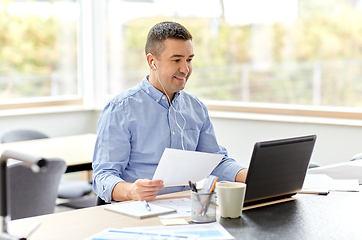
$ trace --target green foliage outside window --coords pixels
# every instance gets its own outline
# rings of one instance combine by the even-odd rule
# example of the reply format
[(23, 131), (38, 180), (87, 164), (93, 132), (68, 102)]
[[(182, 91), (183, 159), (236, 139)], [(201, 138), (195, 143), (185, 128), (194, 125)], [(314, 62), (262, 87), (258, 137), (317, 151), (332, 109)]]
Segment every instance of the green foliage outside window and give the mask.
[[(352, 6), (349, 1), (335, 0), (333, 4), (319, 4), (314, 1), (299, 1), (298, 19), (293, 23), (277, 23), (270, 25), (231, 25), (222, 19), (178, 18), (142, 18), (129, 21), (123, 26), (124, 30), (126, 64), (125, 69), (133, 77), (126, 78), (128, 88), (141, 80), (147, 70), (144, 53), (144, 43), (148, 30), (157, 22), (167, 20), (178, 21), (187, 27), (193, 35), (195, 57), (193, 61), (193, 74), (185, 89), (203, 99), (258, 102), (311, 105), (362, 107), (362, 102), (357, 100), (362, 94), (362, 9)], [(257, 40), (271, 45), (269, 66), (265, 69), (257, 69), (252, 51), (253, 32), (256, 28), (259, 31), (269, 31), (269, 38)], [(247, 76), (247, 96), (243, 95), (243, 77)], [(319, 92), (316, 96), (312, 88), (317, 88)], [(215, 23), (218, 29), (215, 34)]]
[[(66, 23), (56, 18), (53, 14), (45, 18), (38, 15), (29, 14), (25, 15), (18, 15), (10, 14), (7, 10), (8, 6), (12, 1), (1, 0), (0, 19), (0, 99), (20, 98), (31, 97), (38, 97), (54, 95), (64, 92), (74, 92), (77, 87), (77, 82), (73, 80), (74, 76), (66, 76), (61, 70), (63, 65), (64, 57), (76, 59), (76, 49), (69, 50), (69, 46), (62, 44), (59, 38), (59, 28), (67, 28), (71, 32), (76, 33), (76, 27), (74, 23)], [(76, 42), (75, 33), (72, 42), (71, 46)], [(61, 82), (73, 82), (73, 86)], [(58, 88), (54, 93), (54, 84)], [(76, 76), (76, 71), (71, 74)], [(52, 92), (52, 83), (53, 85), (53, 95)], [(63, 88), (71, 88), (66, 90)]]
[[(354, 5), (350, 1), (344, 0), (323, 1), (299, 0), (298, 17), (294, 23), (286, 23), (239, 25), (231, 25), (222, 18), (215, 19), (201, 18), (166, 18), (161, 16), (150, 18), (140, 18), (129, 21), (120, 26), (123, 50), (119, 54), (119, 58), (124, 59), (121, 66), (123, 79), (113, 79), (109, 81), (124, 81), (123, 89), (110, 88), (110, 94), (116, 94), (140, 82), (148, 71), (144, 51), (145, 39), (150, 28), (158, 22), (166, 20), (178, 21), (187, 27), (194, 36), (194, 47), (195, 57), (193, 63), (194, 71), (185, 89), (203, 99), (292, 104), (354, 107), (362, 107), (360, 99), (362, 95), (362, 8)], [(3, 6), (0, 10), (0, 99), (57, 95), (77, 91), (77, 63), (76, 28), (76, 22), (63, 22), (55, 17), (44, 18), (34, 15), (19, 16), (11, 15), (6, 11), (6, 6), (12, 1), (0, 0)], [(267, 59), (255, 57), (257, 52), (266, 53)], [(66, 44), (60, 42), (64, 32), (68, 33)], [(69, 38), (69, 32), (74, 33)], [(57, 90), (53, 91), (56, 84)]]

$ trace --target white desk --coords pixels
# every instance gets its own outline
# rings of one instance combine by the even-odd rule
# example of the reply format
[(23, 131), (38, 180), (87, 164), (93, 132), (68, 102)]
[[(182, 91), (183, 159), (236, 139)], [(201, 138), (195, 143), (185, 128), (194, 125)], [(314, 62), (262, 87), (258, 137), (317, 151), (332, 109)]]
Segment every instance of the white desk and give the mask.
[(63, 159), (66, 163), (68, 167), (66, 172), (72, 172), (86, 170), (92, 170), (91, 166), (93, 154), (96, 138), (96, 134), (82, 134), (84, 135), (79, 135), (33, 140), (9, 143), (0, 144), (0, 154), (6, 150), (11, 150), (35, 156), (46, 158), (59, 158)]

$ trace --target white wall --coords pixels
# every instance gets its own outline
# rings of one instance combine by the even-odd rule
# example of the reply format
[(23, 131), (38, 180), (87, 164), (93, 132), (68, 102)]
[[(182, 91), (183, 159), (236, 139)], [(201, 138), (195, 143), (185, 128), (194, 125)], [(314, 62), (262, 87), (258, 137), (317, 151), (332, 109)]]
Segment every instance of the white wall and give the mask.
[[(311, 134), (317, 134), (317, 140), (311, 162), (313, 161), (324, 165), (347, 161), (355, 154), (362, 152), (362, 126), (349, 126), (326, 124), (309, 123), (284, 121), (275, 121), (239, 119), (226, 118), (210, 113), (211, 118), (214, 125), (219, 144), (227, 148), (230, 156), (234, 158), (239, 162), (247, 166), (249, 163), (253, 147), (255, 142), (260, 141)], [(87, 133), (96, 133), (96, 125), (101, 111), (85, 110), (73, 110), (63, 112), (41, 113), (25, 115), (5, 116), (0, 116), (0, 132), (9, 127), (28, 127), (38, 129), (47, 133), (52, 137), (64, 136)]]
[(219, 143), (228, 149), (230, 157), (234, 158), (239, 162), (248, 166), (254, 145), (257, 141), (270, 140), (281, 138), (292, 137), (311, 134), (317, 134), (317, 139), (311, 161), (324, 165), (347, 161), (355, 154), (362, 152), (362, 126), (350, 126), (323, 124), (283, 122), (253, 120), (231, 119), (217, 118), (213, 117), (212, 120)]
[(57, 112), (38, 113), (26, 114), (20, 114), (9, 116), (0, 116), (0, 133), (4, 130), (8, 128), (13, 128), (22, 127), (36, 129), (42, 131), (47, 134), (51, 137), (56, 137), (80, 134), (87, 133), (96, 133), (96, 126), (98, 118), (97, 113), (92, 110), (83, 110), (80, 109), (76, 110)]

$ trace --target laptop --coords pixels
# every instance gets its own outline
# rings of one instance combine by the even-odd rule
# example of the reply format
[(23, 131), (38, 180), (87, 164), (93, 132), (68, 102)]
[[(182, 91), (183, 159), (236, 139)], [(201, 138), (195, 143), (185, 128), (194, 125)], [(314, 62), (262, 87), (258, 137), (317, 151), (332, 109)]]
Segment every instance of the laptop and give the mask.
[(255, 144), (246, 179), (247, 188), (243, 207), (263, 203), (290, 197), (299, 192), (302, 188), (316, 139), (316, 135), (310, 135), (269, 141), (258, 142)]

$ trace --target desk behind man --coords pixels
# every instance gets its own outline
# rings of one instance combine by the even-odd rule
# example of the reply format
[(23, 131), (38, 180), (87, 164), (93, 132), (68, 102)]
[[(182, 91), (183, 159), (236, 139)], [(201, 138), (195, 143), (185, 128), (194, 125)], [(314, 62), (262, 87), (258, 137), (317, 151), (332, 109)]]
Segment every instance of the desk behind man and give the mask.
[(213, 170), (212, 174), (218, 176), (220, 180), (244, 182), (246, 177), (246, 169), (233, 159), (228, 157), (226, 149), (218, 145), (212, 124), (206, 107), (199, 99), (183, 90), (192, 72), (192, 62), (194, 55), (192, 43), (192, 36), (186, 28), (176, 22), (162, 22), (153, 26), (148, 35), (145, 50), (147, 62), (150, 68), (150, 74), (143, 79), (142, 83), (120, 94), (108, 103), (103, 112), (98, 123), (98, 134), (93, 161), (93, 184), (95, 193), (107, 202), (129, 200), (152, 200), (159, 194), (186, 190), (189, 188), (184, 186), (165, 188), (161, 180), (151, 180), (165, 148), (170, 148), (222, 154), (225, 156), (217, 167)]
[(33, 140), (23, 141), (18, 142), (4, 143), (0, 144), (0, 153), (6, 150), (20, 151), (26, 154), (36, 156), (40, 156), (46, 158), (53, 158), (55, 157), (63, 159), (66, 163), (68, 167), (66, 172), (74, 172), (87, 170), (91, 170), (92, 157), (93, 153), (94, 146), (96, 139), (96, 134), (80, 134), (82, 135), (67, 136)]

